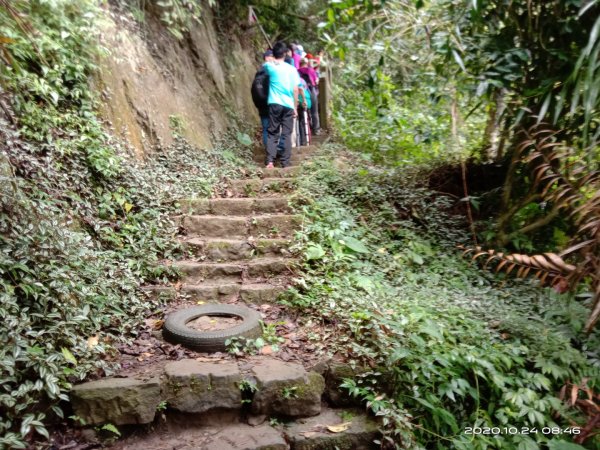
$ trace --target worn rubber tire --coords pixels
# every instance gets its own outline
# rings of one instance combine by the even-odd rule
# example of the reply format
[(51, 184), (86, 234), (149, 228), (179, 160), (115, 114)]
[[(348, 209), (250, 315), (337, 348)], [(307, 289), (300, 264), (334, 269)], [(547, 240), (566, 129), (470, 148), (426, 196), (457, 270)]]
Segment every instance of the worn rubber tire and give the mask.
[[(214, 304), (209, 304), (201, 306), (188, 308), (170, 314), (166, 319), (163, 326), (163, 337), (169, 342), (182, 345), (193, 350), (204, 352), (211, 352), (226, 351), (225, 341), (235, 337), (256, 338), (262, 335), (261, 317), (259, 313), (245, 306), (240, 305)], [(236, 316), (242, 318), (242, 324), (222, 330), (203, 332), (195, 330), (187, 326), (188, 322), (205, 315), (216, 316)]]

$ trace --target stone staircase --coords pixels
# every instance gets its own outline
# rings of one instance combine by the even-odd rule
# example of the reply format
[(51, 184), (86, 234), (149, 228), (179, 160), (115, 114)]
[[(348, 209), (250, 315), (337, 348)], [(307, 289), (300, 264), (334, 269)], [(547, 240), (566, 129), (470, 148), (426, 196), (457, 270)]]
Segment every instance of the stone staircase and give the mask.
[[(113, 448), (125, 450), (201, 449), (212, 450), (243, 450), (326, 449), (355, 450), (377, 448), (373, 441), (378, 435), (376, 422), (362, 411), (338, 388), (342, 378), (353, 375), (351, 368), (328, 362), (308, 370), (300, 364), (283, 361), (271, 356), (254, 356), (238, 359), (227, 356), (212, 360), (197, 353), (198, 357), (163, 362), (138, 374), (102, 379), (75, 386), (70, 396), (74, 413), (88, 425), (95, 426), (109, 423), (119, 427), (128, 437), (116, 443)], [(228, 197), (183, 201), (181, 222), (186, 258), (172, 263), (183, 273), (179, 293), (192, 302), (243, 303), (251, 307), (272, 303), (286, 287), (294, 265), (294, 258), (289, 249), (295, 232), (301, 225), (301, 216), (293, 214), (287, 199), (293, 191), (300, 164), (310, 158), (316, 147), (294, 148), (291, 167), (285, 169), (259, 170), (259, 177), (231, 181)], [(261, 150), (254, 159), (260, 166), (264, 157)]]
[[(286, 277), (291, 274), (294, 262), (289, 248), (294, 234), (301, 224), (301, 217), (292, 213), (288, 203), (289, 196), (294, 190), (300, 163), (308, 159), (315, 150), (315, 145), (294, 149), (291, 166), (285, 169), (259, 170), (258, 177), (231, 181), (228, 197), (208, 199), (186, 200), (182, 202), (183, 215), (181, 224), (184, 231), (183, 246), (190, 258), (173, 263), (183, 274), (181, 292), (193, 299), (216, 302), (268, 303), (273, 301), (286, 288)], [(255, 154), (255, 161), (260, 165), (265, 153), (261, 150)]]

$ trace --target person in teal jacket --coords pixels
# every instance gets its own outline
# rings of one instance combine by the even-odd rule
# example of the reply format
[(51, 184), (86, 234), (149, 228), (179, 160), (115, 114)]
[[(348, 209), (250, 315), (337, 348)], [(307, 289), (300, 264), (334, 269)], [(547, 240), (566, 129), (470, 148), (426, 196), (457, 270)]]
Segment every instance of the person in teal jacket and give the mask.
[(291, 152), (291, 136), (297, 111), (298, 95), (300, 79), (297, 69), (283, 61), (288, 47), (282, 42), (277, 42), (273, 47), (273, 53), (274, 61), (265, 63), (263, 67), (269, 76), (269, 92), (268, 96), (269, 118), (266, 167), (273, 168), (275, 160), (278, 155), (278, 144), (281, 136), (284, 146), (281, 163), (284, 168), (290, 164)]
[(311, 110), (312, 104), (310, 92), (307, 84), (305, 80), (301, 78), (298, 101), (298, 142), (300, 146), (304, 146), (310, 143), (308, 113)]

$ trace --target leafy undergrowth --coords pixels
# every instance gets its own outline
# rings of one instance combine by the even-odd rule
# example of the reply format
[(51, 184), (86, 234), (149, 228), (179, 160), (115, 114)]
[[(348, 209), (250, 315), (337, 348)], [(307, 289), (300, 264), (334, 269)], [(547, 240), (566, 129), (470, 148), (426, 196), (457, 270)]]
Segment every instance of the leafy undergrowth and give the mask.
[[(418, 174), (378, 169), (344, 156), (343, 148), (332, 146), (304, 174), (297, 201), (309, 223), (298, 237), (304, 254), (304, 268), (297, 288), (286, 297), (285, 303), (300, 310), (305, 319), (327, 324), (333, 329), (326, 348), (369, 369), (364, 375), (344, 383), (351, 393), (365, 400), (369, 408), (383, 419), (384, 447), (453, 449), (496, 449), (582, 448), (570, 442), (581, 442), (586, 419), (578, 409), (570, 408), (558, 398), (560, 389), (569, 382), (596, 390), (600, 389), (600, 334), (585, 337), (581, 331), (588, 311), (574, 298), (537, 287), (530, 281), (501, 279), (467, 264), (455, 247), (468, 239), (457, 222), (443, 212), (449, 207), (449, 199), (434, 195), (418, 184)], [(598, 435), (585, 440), (585, 448), (599, 448)], [(576, 389), (574, 394), (585, 400), (587, 394)]]
[(96, 1), (56, 2), (19, 0), (0, 4), (0, 50), (8, 65), (0, 64), (0, 84), (10, 94), (1, 100), (13, 107), (0, 109), (0, 343), (0, 448), (25, 448), (48, 436), (47, 424), (62, 419), (71, 383), (90, 376), (110, 374), (118, 364), (114, 345), (135, 336), (142, 317), (159, 302), (146, 296), (141, 288), (144, 284), (165, 282), (177, 275), (159, 263), (176, 252), (176, 224), (170, 219), (179, 197), (208, 196), (216, 189), (221, 189), (221, 181), (234, 176), (249, 160), (249, 156), (225, 146), (236, 138), (225, 139), (212, 150), (200, 151), (180, 140), (168, 149), (158, 149), (143, 163), (130, 157), (126, 149), (107, 134), (96, 114), (97, 98), (87, 85), (101, 51), (96, 36), (101, 13)]

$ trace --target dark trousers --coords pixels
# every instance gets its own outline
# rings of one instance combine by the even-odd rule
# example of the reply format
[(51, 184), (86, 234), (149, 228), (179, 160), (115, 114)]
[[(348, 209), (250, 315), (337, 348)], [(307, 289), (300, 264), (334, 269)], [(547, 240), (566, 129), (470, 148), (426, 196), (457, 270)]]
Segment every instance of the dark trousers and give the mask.
[(299, 146), (304, 146), (308, 145), (307, 132), (307, 111), (302, 107), (298, 107), (298, 140)]
[(294, 117), (294, 110), (277, 104), (269, 104), (269, 121), (267, 145), (267, 153), (266, 164), (274, 162), (277, 156), (278, 150), (278, 145), (281, 132), (281, 139), (284, 145), (281, 157), (281, 162), (283, 167), (287, 167), (290, 163), (292, 143), (291, 137)]

